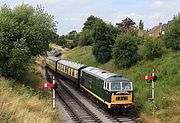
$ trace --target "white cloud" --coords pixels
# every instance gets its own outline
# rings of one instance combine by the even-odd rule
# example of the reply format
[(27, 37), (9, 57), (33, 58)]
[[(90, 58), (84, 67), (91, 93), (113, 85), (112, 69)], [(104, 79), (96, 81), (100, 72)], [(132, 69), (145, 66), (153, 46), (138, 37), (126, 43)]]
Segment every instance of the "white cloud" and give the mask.
[(71, 5), (73, 8), (73, 4), (74, 6), (77, 5), (81, 5), (86, 4), (91, 0), (38, 0), (38, 3), (49, 5), (53, 5), (66, 6)]
[(177, 9), (179, 6), (177, 2), (175, 3), (172, 1), (167, 1), (157, 0), (153, 2), (151, 6), (151, 7), (158, 8), (171, 9)]
[(66, 21), (79, 21), (81, 19), (77, 17), (70, 17), (68, 18), (64, 18), (61, 20)]
[(158, 12), (159, 13), (153, 13), (153, 14), (148, 16), (148, 19), (152, 21), (157, 21), (161, 19), (159, 18), (163, 16), (163, 14)]
[(39, 3), (46, 4), (55, 4), (60, 3), (64, 0), (38, 0)]

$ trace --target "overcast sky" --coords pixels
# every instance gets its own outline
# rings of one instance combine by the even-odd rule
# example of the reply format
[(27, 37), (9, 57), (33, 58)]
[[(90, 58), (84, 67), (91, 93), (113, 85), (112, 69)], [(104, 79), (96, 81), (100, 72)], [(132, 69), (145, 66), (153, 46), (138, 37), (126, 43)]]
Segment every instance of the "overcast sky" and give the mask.
[(81, 31), (83, 24), (90, 15), (93, 15), (102, 18), (105, 22), (112, 23), (114, 26), (116, 22), (121, 22), (121, 20), (127, 17), (133, 18), (132, 19), (138, 24), (140, 19), (142, 19), (145, 25), (145, 29), (149, 29), (153, 27), (154, 26), (159, 24), (159, 22), (167, 23), (167, 21), (172, 19), (174, 15), (178, 15), (178, 11), (180, 14), (180, 0), (0, 0), (0, 6), (4, 4), (10, 5), (12, 7), (19, 5), (20, 5), (24, 2), (25, 4), (29, 4), (35, 6), (38, 4), (40, 4), (44, 6), (46, 11), (50, 14), (54, 16), (54, 20), (58, 22), (57, 27), (58, 31), (57, 31), (59, 35), (66, 34), (73, 30)]

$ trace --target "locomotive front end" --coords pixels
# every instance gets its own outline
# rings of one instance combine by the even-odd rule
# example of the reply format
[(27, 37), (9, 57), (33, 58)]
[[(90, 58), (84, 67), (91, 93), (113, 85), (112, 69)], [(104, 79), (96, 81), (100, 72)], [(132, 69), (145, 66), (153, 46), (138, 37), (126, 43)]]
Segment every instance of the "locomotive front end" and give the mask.
[(111, 102), (109, 106), (113, 111), (117, 112), (121, 111), (128, 110), (132, 107), (133, 103), (133, 91), (132, 82), (131, 82), (127, 79), (123, 77), (118, 77), (114, 76), (116, 77), (112, 77), (107, 80), (106, 80), (105, 84), (105, 88), (109, 89), (111, 92)]

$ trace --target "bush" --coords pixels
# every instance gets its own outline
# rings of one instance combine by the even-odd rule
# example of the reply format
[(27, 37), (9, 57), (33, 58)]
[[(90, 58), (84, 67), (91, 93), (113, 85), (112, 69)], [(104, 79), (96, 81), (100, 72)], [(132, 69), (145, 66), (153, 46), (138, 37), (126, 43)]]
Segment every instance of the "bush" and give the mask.
[(115, 63), (118, 67), (129, 67), (134, 64), (137, 63), (139, 57), (137, 52), (138, 50), (137, 40), (138, 40), (140, 39), (135, 36), (132, 36), (128, 34), (122, 34), (117, 37), (116, 42), (113, 47), (113, 56)]
[(94, 42), (93, 39), (91, 31), (87, 29), (86, 29), (82, 32), (81, 33), (79, 39), (79, 45), (82, 46), (90, 45)]
[(169, 48), (171, 48), (175, 50), (180, 50), (180, 34), (179, 36), (180, 32), (180, 14), (178, 14), (178, 15), (174, 17), (172, 21), (169, 23), (167, 31), (164, 37), (166, 47)]
[(162, 56), (163, 52), (163, 43), (160, 39), (156, 39), (151, 37), (147, 37), (149, 38), (146, 38), (143, 46), (142, 47), (141, 55), (144, 59), (149, 60), (155, 60), (153, 59), (158, 58)]

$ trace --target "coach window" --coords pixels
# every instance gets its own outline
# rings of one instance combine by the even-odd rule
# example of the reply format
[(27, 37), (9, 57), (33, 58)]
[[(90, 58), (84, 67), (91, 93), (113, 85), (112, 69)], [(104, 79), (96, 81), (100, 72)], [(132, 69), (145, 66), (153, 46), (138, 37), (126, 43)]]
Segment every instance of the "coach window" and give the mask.
[(73, 77), (74, 75), (74, 70), (73, 68), (72, 75)]
[(61, 65), (61, 71), (63, 71), (63, 65)]
[(71, 69), (70, 67), (69, 74), (70, 76), (71, 74)]
[(70, 68), (68, 68), (68, 73), (70, 76)]
[(107, 83), (107, 88), (109, 91), (109, 83)]
[(78, 71), (76, 71), (76, 76), (78, 79)]

